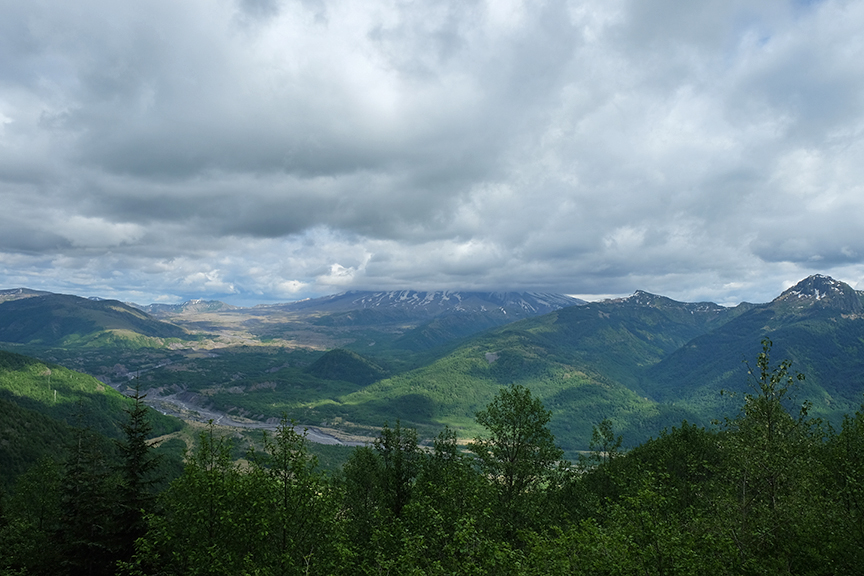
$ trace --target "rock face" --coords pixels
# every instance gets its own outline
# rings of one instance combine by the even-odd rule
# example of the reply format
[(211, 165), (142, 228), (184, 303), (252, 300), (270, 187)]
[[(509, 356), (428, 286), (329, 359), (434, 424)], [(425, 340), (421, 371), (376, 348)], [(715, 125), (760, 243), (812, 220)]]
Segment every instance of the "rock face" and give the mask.
[(861, 314), (864, 310), (864, 303), (862, 303), (862, 293), (856, 291), (848, 285), (827, 276), (819, 275), (814, 275), (806, 278), (794, 286), (788, 289), (771, 302), (771, 307), (784, 312), (802, 312), (808, 309), (828, 309), (848, 314)]

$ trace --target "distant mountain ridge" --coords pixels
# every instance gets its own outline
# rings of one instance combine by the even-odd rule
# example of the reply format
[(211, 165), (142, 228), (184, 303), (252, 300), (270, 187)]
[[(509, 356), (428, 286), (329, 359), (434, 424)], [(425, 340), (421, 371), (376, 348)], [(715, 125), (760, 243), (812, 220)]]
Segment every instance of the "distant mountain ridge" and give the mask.
[(23, 288), (19, 288), (13, 289), (0, 290), (0, 303), (8, 301), (17, 300), (30, 297), (47, 295), (51, 294), (50, 292), (40, 291)]
[(383, 329), (389, 326), (391, 330), (402, 334), (390, 343), (394, 348), (418, 352), (426, 351), (485, 330), (511, 322), (548, 313), (562, 308), (587, 304), (583, 300), (559, 294), (532, 292), (403, 291), (352, 291), (325, 297), (284, 304), (257, 306), (250, 311), (265, 314), (270, 311), (302, 315), (314, 325), (334, 329)]
[[(572, 449), (587, 449), (592, 425), (608, 416), (629, 441), (638, 442), (682, 420), (707, 425), (736, 406), (718, 391), (748, 391), (747, 361), (754, 364), (763, 337), (773, 340), (772, 360), (792, 359), (793, 369), (807, 374), (798, 398), (812, 403), (812, 413), (836, 424), (838, 417), (858, 409), (864, 397), (864, 293), (829, 277), (816, 274), (800, 281), (767, 303), (725, 307), (709, 302), (681, 302), (640, 290), (628, 297), (588, 303), (564, 296), (537, 293), (473, 292), (351, 292), (293, 303), (225, 310), (225, 324), (219, 324), (220, 309), (200, 317), (178, 313), (171, 319), (193, 330), (215, 330), (233, 324), (245, 330), (242, 343), (293, 347), (318, 342), (317, 351), (331, 350), (297, 378), (315, 378), (320, 391), (303, 387), (267, 388), (267, 402), (258, 388), (229, 402), (242, 409), (245, 401), (261, 415), (289, 397), (303, 397), (303, 417), (312, 423), (336, 420), (374, 426), (394, 417), (428, 431), (446, 423), (470, 438), (474, 412), (484, 406), (501, 386), (516, 383), (528, 386), (553, 412), (553, 431)], [(10, 329), (1, 315), (6, 308), (37, 305), (39, 296), (0, 303), (0, 330)], [(236, 370), (225, 363), (226, 382), (242, 381), (248, 368)], [(114, 301), (76, 301), (79, 308), (123, 306)], [(168, 379), (190, 378), (176, 364)], [(214, 306), (207, 301), (190, 301), (188, 309)], [(49, 317), (62, 324), (63, 312)], [(143, 311), (129, 309), (154, 323)], [(23, 317), (38, 325), (32, 314)], [(200, 362), (225, 362), (216, 358)]]
[(543, 314), (563, 307), (584, 304), (583, 300), (560, 294), (533, 292), (481, 292), (400, 290), (402, 291), (351, 291), (324, 297), (282, 304), (260, 305), (255, 308), (278, 308), (288, 310), (315, 310), (328, 313), (383, 308), (398, 309), (426, 315), (432, 317), (447, 312), (481, 312), (507, 314), (519, 316)]
[(859, 314), (864, 312), (864, 292), (855, 290), (847, 284), (827, 276), (819, 275), (813, 275), (786, 290), (769, 304), (774, 310), (799, 312), (809, 309), (829, 309), (852, 314)]
[(684, 419), (705, 425), (736, 407), (735, 400), (719, 394), (721, 389), (737, 392), (748, 391), (747, 361), (754, 364), (764, 336), (773, 339), (772, 361), (793, 360), (793, 369), (807, 374), (796, 400), (813, 402), (812, 413), (836, 423), (838, 418), (859, 408), (864, 396), (864, 316), (859, 313), (864, 295), (846, 284), (824, 276), (810, 276), (764, 305), (745, 303), (729, 308), (708, 302), (686, 303), (638, 290), (632, 296), (561, 309), (494, 328), (470, 338), (449, 353), (420, 368), (392, 376), (344, 398), (344, 405), (390, 406), (403, 421), (426, 427), (437, 421), (470, 427), (470, 414), (484, 406), (500, 386), (515, 383), (526, 385), (553, 411), (552, 428), (564, 444), (574, 448), (587, 448), (592, 426), (607, 416), (628, 441), (637, 442)]
[(155, 317), (165, 317), (184, 314), (210, 312), (220, 312), (240, 309), (240, 307), (235, 306), (216, 300), (193, 299), (179, 304), (172, 304), (152, 303), (148, 305), (141, 305), (134, 303), (127, 303), (128, 305), (141, 310)]
[(657, 399), (664, 400), (713, 396), (718, 389), (745, 391), (748, 380), (743, 359), (753, 362), (759, 341), (766, 336), (774, 342), (774, 357), (793, 360), (793, 368), (807, 375), (800, 391), (802, 398), (813, 401), (815, 414), (829, 416), (833, 413), (857, 408), (864, 399), (864, 320), (864, 292), (854, 290), (849, 285), (826, 276), (814, 275), (789, 288), (771, 302), (754, 306), (723, 326), (695, 339), (654, 366), (645, 375), (646, 386), (650, 384)]
[(179, 338), (188, 337), (188, 333), (181, 327), (154, 319), (142, 311), (115, 300), (97, 300), (75, 296), (48, 293), (38, 294), (0, 302), (0, 342), (27, 344), (36, 344), (44, 346), (96, 346), (110, 342), (130, 342), (144, 338)]

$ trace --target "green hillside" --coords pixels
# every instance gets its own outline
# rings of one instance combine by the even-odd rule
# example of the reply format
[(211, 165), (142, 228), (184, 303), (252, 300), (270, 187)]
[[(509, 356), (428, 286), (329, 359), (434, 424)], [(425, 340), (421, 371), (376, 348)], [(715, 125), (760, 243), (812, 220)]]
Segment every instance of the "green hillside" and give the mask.
[[(119, 303), (50, 299), (33, 309), (33, 317), (11, 315), (9, 306), (35, 305), (43, 296), (0, 303), (0, 330), (30, 344), (19, 350), (39, 349), (46, 360), (56, 360), (119, 383), (139, 368), (142, 388), (180, 397), (192, 410), (199, 406), (259, 420), (280, 417), (283, 412), (305, 425), (333, 427), (367, 436), (371, 429), (399, 419), (428, 438), (448, 424), (464, 439), (477, 433), (474, 415), (504, 386), (518, 383), (531, 389), (553, 412), (551, 428), (568, 454), (588, 447), (593, 426), (607, 417), (628, 446), (635, 445), (684, 420), (705, 426), (739, 406), (720, 390), (746, 392), (748, 383), (745, 359), (756, 358), (763, 336), (773, 339), (775, 355), (793, 360), (793, 369), (807, 374), (797, 399), (813, 402), (813, 413), (832, 422), (860, 407), (864, 382), (864, 300), (859, 292), (829, 278), (813, 275), (768, 303), (727, 308), (711, 303), (684, 303), (639, 291), (630, 297), (565, 308), (465, 337), (457, 316), (433, 319), (417, 327), (397, 330), (391, 322), (384, 331), (376, 322), (401, 315), (383, 306), (367, 312), (331, 313), (314, 332), (295, 331), (288, 346), (268, 343), (226, 346), (210, 349), (139, 349), (100, 345), (108, 335), (127, 329), (144, 338), (163, 338), (179, 328), (157, 322), (138, 311), (131, 315)], [(56, 333), (54, 342), (70, 343), (65, 349), (36, 346)], [(483, 320), (475, 311), (465, 315), (473, 329)], [(327, 334), (333, 349), (325, 353), (317, 338)], [(304, 333), (317, 340), (314, 348), (301, 348)], [(88, 357), (86, 367), (75, 362)]]
[(363, 386), (370, 384), (383, 378), (387, 375), (384, 369), (368, 359), (352, 351), (343, 349), (335, 349), (326, 353), (309, 366), (306, 371), (310, 374), (319, 378), (331, 380), (340, 380)]
[[(43, 456), (56, 456), (63, 451), (72, 426), (84, 426), (110, 438), (118, 438), (122, 434), (119, 425), (128, 418), (124, 410), (132, 404), (130, 400), (92, 377), (21, 355), (0, 351), (0, 472), (0, 484), (13, 478)], [(150, 418), (154, 428), (154, 435), (159, 435), (180, 429), (182, 422), (151, 410)]]
[(175, 325), (153, 319), (144, 312), (117, 301), (109, 300), (93, 300), (67, 295), (50, 294), (0, 302), (0, 342), (6, 342), (47, 346), (102, 347), (116, 345), (132, 347), (162, 345), (165, 339), (190, 338), (185, 330)]
[(860, 407), (864, 398), (864, 318), (827, 309), (822, 306), (790, 314), (782, 301), (779, 306), (771, 304), (752, 310), (719, 329), (694, 340), (650, 369), (644, 377), (643, 386), (652, 390), (652, 397), (660, 401), (674, 401), (680, 405), (704, 412), (719, 410), (722, 406), (717, 390), (723, 389), (740, 393), (748, 389), (747, 367), (743, 361), (753, 358), (763, 337), (769, 337), (774, 343), (775, 354), (793, 361), (793, 370), (806, 374), (806, 378), (797, 388), (797, 401), (809, 400), (813, 405), (811, 415), (827, 418), (836, 424), (844, 414), (853, 412)]
[(474, 340), (450, 355), (422, 368), (381, 381), (341, 398), (336, 402), (323, 402), (315, 405), (314, 410), (323, 416), (354, 421), (394, 421), (398, 419), (428, 435), (448, 425), (462, 437), (471, 437), (480, 432), (474, 420), (475, 412), (484, 407), (504, 385), (521, 384), (529, 387), (553, 413), (551, 428), (562, 447), (571, 455), (575, 450), (587, 448), (593, 425), (608, 417), (619, 430), (626, 431), (628, 439), (644, 438), (664, 427), (678, 423), (689, 414), (645, 399), (620, 384), (598, 373), (557, 360), (529, 333), (511, 332), (501, 335), (492, 335)]
[[(643, 372), (692, 339), (739, 316), (747, 307), (729, 309), (706, 303), (688, 304), (640, 292), (629, 298), (573, 307), (499, 327), (464, 341), (443, 354), (430, 354), (438, 348), (410, 353), (413, 359), (428, 358), (423, 364), (406, 359), (401, 364), (411, 370), (393, 369), (400, 364), (388, 356), (389, 379), (378, 361), (350, 351), (336, 349), (322, 355), (303, 351), (262, 351), (254, 347), (223, 350), (208, 357), (175, 362), (141, 376), (147, 386), (179, 387), (197, 395), (195, 401), (214, 408), (259, 419), (277, 417), (284, 411), (301, 422), (318, 425), (374, 427), (398, 419), (430, 436), (447, 424), (465, 438), (477, 433), (474, 416), (502, 386), (517, 383), (526, 385), (553, 410), (552, 429), (568, 451), (588, 448), (593, 424), (608, 417), (630, 445), (646, 439), (664, 427), (680, 424), (681, 419), (706, 420), (686, 407), (654, 401), (640, 388)], [(433, 324), (426, 324), (427, 334), (412, 330), (405, 335), (420, 342), (435, 342)]]
[(833, 422), (860, 406), (864, 384), (864, 320), (859, 313), (859, 295), (841, 283), (815, 284), (809, 279), (771, 303), (763, 305), (744, 304), (731, 309), (708, 303), (683, 303), (639, 291), (629, 298), (574, 307), (500, 327), (473, 338), (451, 353), (420, 368), (391, 377), (337, 399), (314, 403), (312, 414), (358, 422), (374, 422), (376, 418), (400, 419), (429, 433), (447, 423), (465, 437), (475, 433), (473, 416), (502, 386), (517, 382), (530, 388), (553, 412), (552, 428), (563, 447), (571, 450), (587, 448), (592, 425), (607, 417), (631, 445), (685, 420), (705, 425), (734, 410), (737, 405), (719, 390), (747, 391), (747, 368), (742, 360), (756, 357), (763, 336), (770, 335), (775, 343), (775, 353), (793, 360), (795, 368), (808, 375), (799, 392), (799, 399), (813, 402), (813, 414), (827, 417)]
[(478, 312), (468, 312), (460, 314), (454, 314), (440, 317), (407, 331), (393, 342), (392, 346), (397, 349), (419, 352), (428, 351), (447, 344), (455, 340), (501, 325), (500, 319)]
[(651, 401), (638, 390), (641, 372), (693, 338), (741, 313), (711, 304), (686, 304), (640, 292), (630, 298), (567, 308), (536, 318), (527, 319), (497, 328), (471, 339), (451, 353), (424, 366), (372, 384), (348, 395), (312, 403), (308, 415), (327, 420), (339, 419), (355, 422), (372, 422), (399, 419), (430, 434), (447, 424), (465, 438), (477, 433), (473, 414), (487, 403), (501, 387), (514, 383), (526, 385), (553, 411), (552, 429), (563, 446), (570, 451), (587, 448), (593, 425), (608, 417), (630, 442), (642, 441), (666, 426), (676, 425), (683, 419), (700, 419), (686, 408)]

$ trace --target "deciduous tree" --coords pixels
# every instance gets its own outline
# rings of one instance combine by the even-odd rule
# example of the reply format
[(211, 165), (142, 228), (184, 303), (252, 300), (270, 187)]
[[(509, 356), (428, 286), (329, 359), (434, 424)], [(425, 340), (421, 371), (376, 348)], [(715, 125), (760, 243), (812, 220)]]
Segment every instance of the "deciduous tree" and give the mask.
[(532, 509), (532, 504), (536, 504), (539, 493), (550, 481), (561, 460), (563, 453), (555, 444), (555, 439), (548, 426), (552, 413), (545, 408), (541, 400), (533, 396), (528, 388), (520, 385), (512, 385), (501, 390), (485, 409), (476, 413), (476, 421), (487, 429), (488, 435), (476, 437), (468, 449), (475, 454), (483, 472), (494, 484), (497, 489), (506, 538), (512, 540), (518, 530), (531, 524), (536, 516), (536, 509)]

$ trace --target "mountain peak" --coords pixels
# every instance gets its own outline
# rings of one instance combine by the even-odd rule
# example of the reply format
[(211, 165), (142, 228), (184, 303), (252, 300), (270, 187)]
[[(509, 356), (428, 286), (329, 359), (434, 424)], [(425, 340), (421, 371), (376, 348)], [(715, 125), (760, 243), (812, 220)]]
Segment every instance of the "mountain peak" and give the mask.
[(562, 308), (586, 303), (581, 300), (560, 294), (529, 292), (482, 292), (401, 290), (397, 291), (363, 291), (353, 290), (344, 293), (292, 303), (270, 305), (266, 307), (295, 310), (306, 309), (317, 309), (325, 313), (344, 312), (358, 310), (399, 310), (430, 317), (437, 316), (444, 313), (487, 312), (509, 316), (515, 319), (547, 313)]
[(801, 310), (807, 308), (825, 308), (838, 309), (843, 312), (852, 313), (861, 313), (864, 309), (860, 296), (852, 287), (845, 283), (823, 275), (817, 274), (808, 277), (786, 290), (770, 303), (774, 305), (789, 306), (796, 310)]

